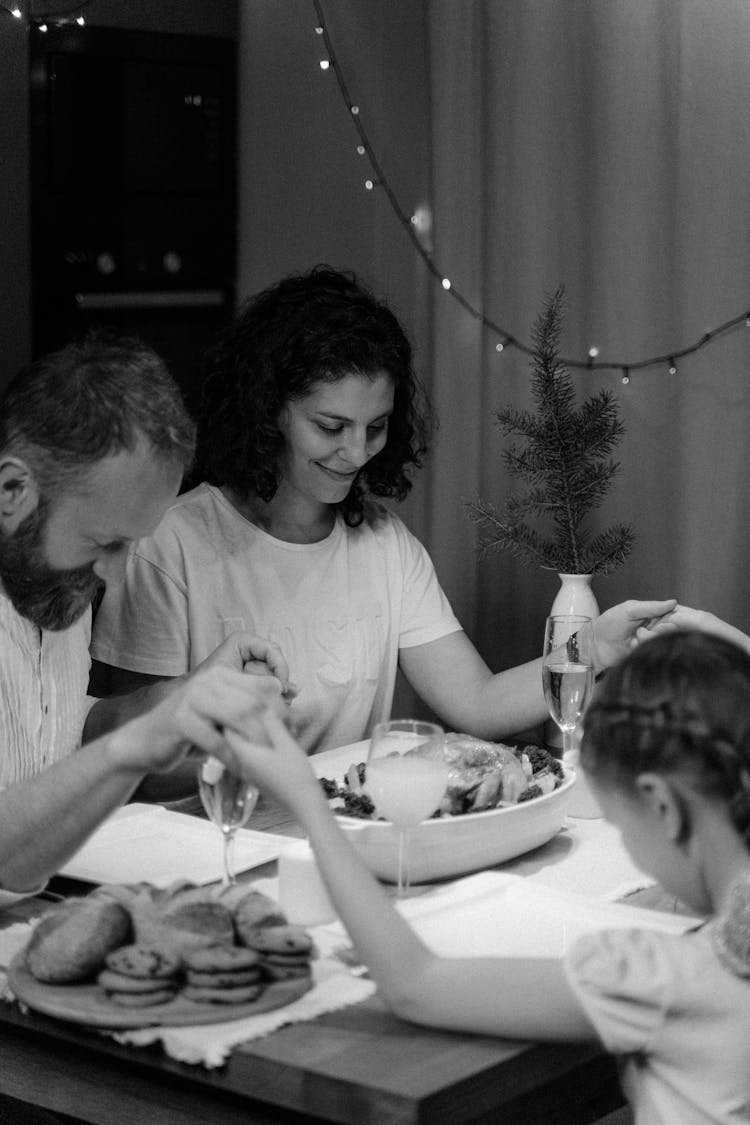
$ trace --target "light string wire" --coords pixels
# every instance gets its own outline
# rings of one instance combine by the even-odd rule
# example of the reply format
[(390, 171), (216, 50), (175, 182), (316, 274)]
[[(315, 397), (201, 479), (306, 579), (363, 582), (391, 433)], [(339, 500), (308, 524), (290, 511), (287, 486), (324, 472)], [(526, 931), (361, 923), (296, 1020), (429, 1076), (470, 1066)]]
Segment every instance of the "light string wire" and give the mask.
[[(398, 221), (404, 229), (416, 251), (432, 275), (439, 280), (446, 292), (472, 316), (501, 339), (495, 350), (512, 347), (529, 356), (533, 356), (535, 351), (474, 306), (465, 295), (460, 292), (439, 268), (420, 240), (411, 217), (404, 210), (390, 184), (370, 141), (363, 123), (359, 105), (352, 99), (329, 34), (320, 0), (312, 0), (317, 22), (315, 30), (324, 43), (327, 55), (324, 69), (333, 69), (341, 95), (360, 139), (360, 152), (368, 156), (374, 179), (365, 182), (368, 187), (379, 187), (383, 190)], [(622, 383), (629, 383), (631, 372), (654, 367), (666, 367), (670, 375), (677, 375), (677, 361), (702, 350), (712, 340), (744, 322), (750, 329), (750, 309), (705, 332), (693, 343), (650, 358), (628, 362), (598, 358), (598, 348), (592, 347), (586, 360), (562, 358), (560, 362), (570, 368), (590, 370), (617, 370), (622, 372)]]

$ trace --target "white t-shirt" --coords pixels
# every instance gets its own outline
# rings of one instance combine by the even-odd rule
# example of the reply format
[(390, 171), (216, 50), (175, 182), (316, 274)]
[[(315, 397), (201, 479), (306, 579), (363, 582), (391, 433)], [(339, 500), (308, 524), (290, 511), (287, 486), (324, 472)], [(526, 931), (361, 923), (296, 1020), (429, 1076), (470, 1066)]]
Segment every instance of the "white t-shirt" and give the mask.
[(301, 744), (311, 753), (366, 738), (375, 723), (390, 716), (399, 649), (429, 643), (461, 628), (439, 584), (427, 552), (398, 517), (380, 504), (368, 504), (364, 523), (349, 529), (339, 515), (331, 534), (321, 542), (300, 545), (277, 540), (239, 514), (218, 489), (204, 483), (176, 500), (152, 536), (137, 543), (129, 558), (124, 583), (107, 589), (94, 626), (92, 657), (106, 664), (151, 675), (178, 676), (194, 668), (234, 631), (248, 630), (277, 643), (289, 663), (291, 678), (300, 691), (291, 706)]
[(738, 977), (723, 966), (712, 947), (709, 925), (683, 936), (639, 930), (607, 931), (579, 939), (570, 952), (567, 964), (568, 979), (606, 1048), (621, 1061), (622, 1085), (632, 1107), (636, 1125), (738, 1125), (750, 1121), (750, 1068), (747, 1063), (750, 1040), (750, 979)]

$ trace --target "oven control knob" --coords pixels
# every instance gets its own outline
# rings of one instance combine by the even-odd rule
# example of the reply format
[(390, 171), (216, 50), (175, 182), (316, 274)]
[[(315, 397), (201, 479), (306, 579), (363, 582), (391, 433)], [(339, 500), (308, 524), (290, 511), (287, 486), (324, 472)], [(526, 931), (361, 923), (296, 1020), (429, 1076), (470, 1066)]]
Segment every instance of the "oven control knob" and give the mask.
[(166, 251), (162, 260), (165, 271), (169, 274), (174, 275), (180, 272), (182, 268), (182, 260), (180, 254), (175, 251)]
[(96, 267), (99, 273), (105, 276), (110, 276), (115, 270), (116, 266), (115, 257), (110, 253), (105, 251), (98, 254), (96, 258)]

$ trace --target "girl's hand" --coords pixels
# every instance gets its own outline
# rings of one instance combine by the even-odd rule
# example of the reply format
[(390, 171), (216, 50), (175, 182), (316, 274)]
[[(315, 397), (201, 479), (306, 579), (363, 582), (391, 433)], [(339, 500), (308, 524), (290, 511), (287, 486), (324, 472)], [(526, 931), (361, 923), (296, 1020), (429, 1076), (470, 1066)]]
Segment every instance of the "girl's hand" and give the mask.
[(637, 638), (640, 642), (666, 631), (678, 629), (683, 630), (693, 630), (720, 637), (736, 644), (746, 651), (750, 651), (750, 636), (709, 612), (677, 604), (672, 611), (637, 631)]
[[(255, 737), (240, 735), (228, 728), (224, 733), (224, 745), (214, 753), (232, 770), (251, 780), (295, 811), (309, 803), (309, 796), (314, 792), (323, 793), (308, 758), (290, 733), (278, 712), (270, 709), (258, 716)], [(258, 732), (261, 725), (263, 730), (259, 737)]]

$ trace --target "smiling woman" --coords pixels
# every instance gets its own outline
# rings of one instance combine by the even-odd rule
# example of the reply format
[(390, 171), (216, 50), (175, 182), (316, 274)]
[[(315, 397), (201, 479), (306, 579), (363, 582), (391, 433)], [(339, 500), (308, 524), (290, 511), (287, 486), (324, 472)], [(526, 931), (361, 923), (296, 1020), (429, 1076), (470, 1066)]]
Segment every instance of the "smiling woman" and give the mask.
[(135, 684), (138, 676), (178, 676), (196, 665), (226, 634), (245, 627), (277, 640), (288, 659), (300, 691), (291, 708), (308, 751), (355, 741), (390, 713), (399, 649), (406, 644), (425, 644), (460, 628), (439, 587), (426, 552), (397, 518), (373, 497), (403, 497), (410, 487), (407, 469), (419, 464), (426, 445), (426, 407), (413, 369), (410, 344), (393, 313), (349, 275), (321, 266), (305, 275), (287, 278), (249, 301), (209, 357), (197, 456), (200, 484), (178, 500), (154, 535), (137, 545), (122, 587), (108, 590), (97, 618), (92, 652), (97, 661), (119, 671), (105, 673), (110, 685)]
[[(442, 590), (427, 551), (382, 499), (403, 500), (411, 485), (409, 474), (426, 452), (427, 408), (413, 367), (410, 343), (394, 314), (351, 275), (320, 266), (307, 274), (286, 278), (249, 301), (210, 354), (199, 427), (198, 460), (200, 485), (177, 500), (152, 536), (140, 541), (129, 558), (124, 584), (107, 590), (96, 621), (92, 651), (98, 671), (115, 691), (148, 678), (180, 676), (194, 667), (229, 634), (243, 628), (277, 643), (286, 658), (298, 690), (289, 707), (301, 742), (308, 753), (356, 742), (390, 715), (398, 666), (427, 705), (451, 728), (490, 738), (526, 729), (546, 716), (538, 661), (494, 676), (465, 635)], [(638, 620), (672, 609), (673, 602), (618, 607), (597, 621), (600, 666), (620, 655)]]

